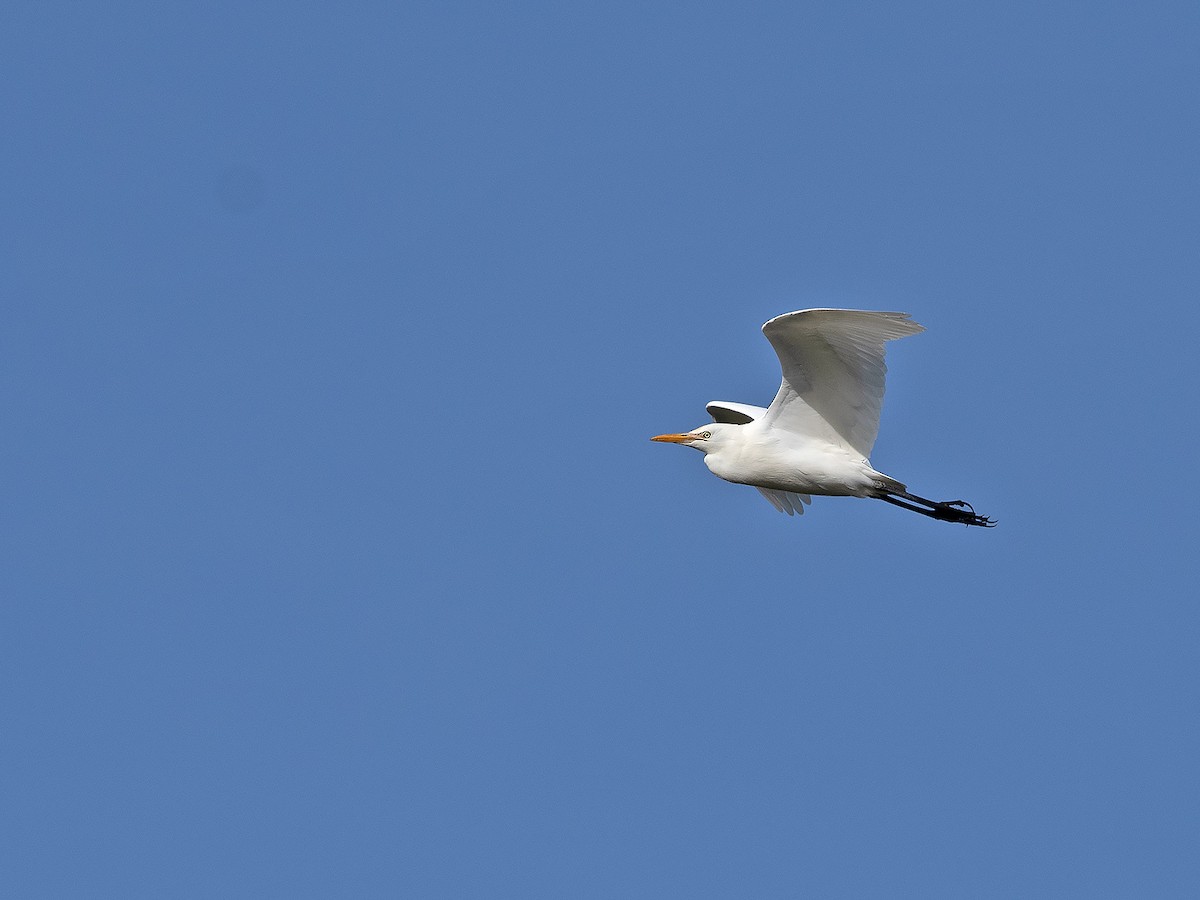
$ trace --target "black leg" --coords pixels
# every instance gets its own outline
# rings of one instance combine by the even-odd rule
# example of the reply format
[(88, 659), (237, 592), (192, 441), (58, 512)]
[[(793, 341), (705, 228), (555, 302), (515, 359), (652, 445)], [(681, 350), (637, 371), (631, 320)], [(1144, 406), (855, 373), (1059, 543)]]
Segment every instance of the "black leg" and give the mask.
[(961, 500), (939, 502), (930, 500), (905, 492), (897, 492), (893, 494), (881, 494), (879, 498), (889, 503), (938, 520), (982, 527), (994, 527), (995, 521), (986, 517), (977, 515), (971, 505)]

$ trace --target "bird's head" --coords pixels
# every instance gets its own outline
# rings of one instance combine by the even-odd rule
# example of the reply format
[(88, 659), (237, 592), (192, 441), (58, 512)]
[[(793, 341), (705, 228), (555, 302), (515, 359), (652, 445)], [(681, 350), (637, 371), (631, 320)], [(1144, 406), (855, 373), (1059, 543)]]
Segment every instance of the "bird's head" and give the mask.
[(720, 423), (711, 423), (697, 428), (687, 433), (671, 434), (664, 434), (652, 437), (651, 441), (674, 443), (698, 449), (707, 454), (713, 452), (730, 438), (729, 431), (741, 426)]

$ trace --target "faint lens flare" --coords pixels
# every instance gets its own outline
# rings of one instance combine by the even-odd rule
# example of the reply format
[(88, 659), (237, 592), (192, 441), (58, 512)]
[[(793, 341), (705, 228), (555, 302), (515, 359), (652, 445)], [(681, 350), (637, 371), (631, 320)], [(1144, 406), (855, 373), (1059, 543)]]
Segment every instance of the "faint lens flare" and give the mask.
[(232, 165), (221, 171), (214, 187), (214, 195), (219, 205), (228, 213), (239, 214), (248, 212), (262, 205), (265, 199), (265, 180), (260, 170), (254, 166), (240, 165)]

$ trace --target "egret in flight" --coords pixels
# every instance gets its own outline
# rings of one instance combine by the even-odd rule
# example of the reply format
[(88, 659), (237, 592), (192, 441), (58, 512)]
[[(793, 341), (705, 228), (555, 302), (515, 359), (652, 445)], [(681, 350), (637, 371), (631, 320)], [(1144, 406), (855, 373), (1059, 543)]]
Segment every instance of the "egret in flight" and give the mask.
[(686, 433), (656, 435), (652, 441), (676, 443), (702, 451), (707, 468), (723, 480), (754, 486), (782, 513), (801, 514), (813, 495), (876, 498), (935, 519), (990, 528), (996, 522), (978, 514), (965, 500), (931, 501), (908, 492), (905, 484), (872, 468), (868, 459), (877, 435), (885, 382), (885, 342), (923, 332), (924, 328), (904, 313), (832, 309), (809, 309), (777, 316), (761, 327), (776, 353), (782, 367), (782, 383), (769, 408), (716, 400), (706, 405), (713, 422)]

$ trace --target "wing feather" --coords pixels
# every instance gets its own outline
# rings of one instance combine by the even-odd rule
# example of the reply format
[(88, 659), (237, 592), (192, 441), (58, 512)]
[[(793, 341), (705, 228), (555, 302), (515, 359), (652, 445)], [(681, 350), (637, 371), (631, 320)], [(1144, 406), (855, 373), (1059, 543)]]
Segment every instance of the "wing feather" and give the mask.
[(727, 401), (710, 401), (705, 407), (715, 422), (734, 424), (745, 424), (760, 418), (767, 413), (767, 409), (757, 406)]
[(804, 513), (804, 504), (811, 504), (812, 500), (810, 495), (756, 487), (758, 491), (779, 511), (791, 515)]
[(782, 371), (782, 385), (763, 419), (768, 424), (811, 439), (823, 440), (848, 449), (868, 458), (878, 433), (887, 367), (884, 360), (886, 342), (925, 330), (905, 313), (828, 309), (811, 309), (781, 315), (765, 323), (762, 330), (778, 355)]

